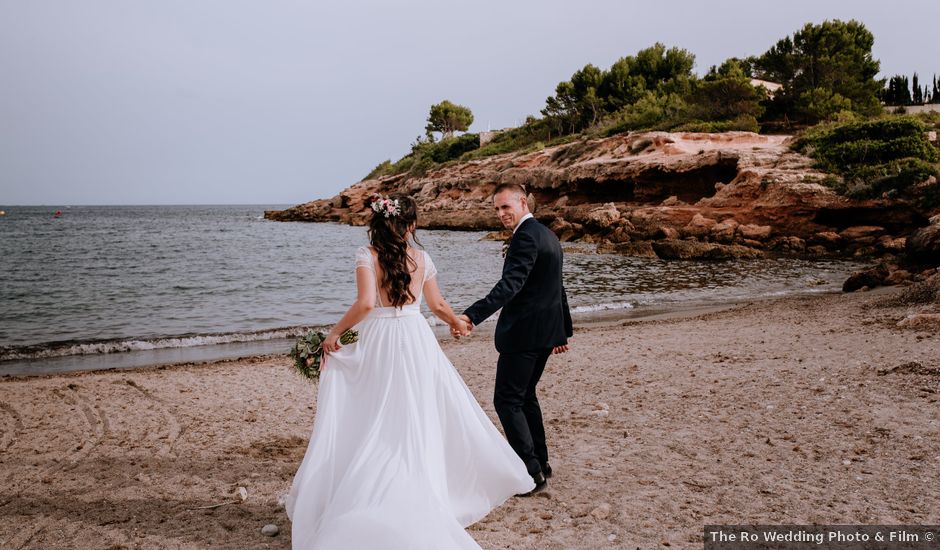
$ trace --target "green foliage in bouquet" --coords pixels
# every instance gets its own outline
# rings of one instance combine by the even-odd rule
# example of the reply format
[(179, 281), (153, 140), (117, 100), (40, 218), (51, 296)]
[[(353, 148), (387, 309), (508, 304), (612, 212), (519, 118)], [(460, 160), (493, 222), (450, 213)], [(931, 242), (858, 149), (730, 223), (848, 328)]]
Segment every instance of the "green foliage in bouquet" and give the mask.
[[(294, 361), (295, 370), (309, 380), (315, 380), (319, 378), (322, 359), (323, 355), (322, 344), (326, 338), (326, 334), (320, 331), (311, 330), (298, 339), (290, 352), (290, 356)], [(341, 345), (348, 345), (358, 341), (358, 332), (350, 329), (342, 334), (339, 341)]]

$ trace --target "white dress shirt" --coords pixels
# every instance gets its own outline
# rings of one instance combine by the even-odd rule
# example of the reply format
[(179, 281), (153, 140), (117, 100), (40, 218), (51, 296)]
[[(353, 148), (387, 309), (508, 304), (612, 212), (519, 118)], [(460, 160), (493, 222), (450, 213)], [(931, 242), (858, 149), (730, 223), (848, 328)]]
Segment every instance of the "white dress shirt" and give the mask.
[(523, 222), (530, 218), (531, 218), (535, 217), (530, 213), (526, 213), (520, 220), (513, 230), (513, 234), (516, 232)]

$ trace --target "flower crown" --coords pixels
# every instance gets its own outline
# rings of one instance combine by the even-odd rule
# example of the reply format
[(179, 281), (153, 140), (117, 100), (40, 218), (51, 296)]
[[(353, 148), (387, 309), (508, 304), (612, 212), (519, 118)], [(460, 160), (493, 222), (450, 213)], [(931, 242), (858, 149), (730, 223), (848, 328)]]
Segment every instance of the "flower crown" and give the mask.
[(376, 193), (371, 196), (370, 201), (370, 206), (375, 213), (384, 215), (385, 218), (398, 216), (400, 212), (400, 206), (398, 198), (393, 200), (380, 194)]

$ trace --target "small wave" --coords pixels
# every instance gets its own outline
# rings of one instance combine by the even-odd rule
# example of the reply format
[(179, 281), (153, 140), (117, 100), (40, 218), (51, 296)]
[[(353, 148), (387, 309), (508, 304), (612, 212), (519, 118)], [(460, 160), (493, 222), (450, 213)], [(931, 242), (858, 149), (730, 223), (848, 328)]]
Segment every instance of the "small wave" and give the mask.
[(589, 305), (577, 306), (571, 309), (573, 313), (581, 313), (602, 311), (613, 310), (632, 309), (636, 306), (629, 302), (613, 302), (609, 303), (604, 303)]
[(0, 347), (0, 361), (43, 359), (79, 355), (107, 354), (134, 351), (143, 351), (176, 348), (183, 348), (199, 346), (295, 338), (305, 333), (309, 327), (290, 327), (250, 332), (184, 335), (149, 339), (121, 339), (81, 342), (60, 342), (41, 345)]

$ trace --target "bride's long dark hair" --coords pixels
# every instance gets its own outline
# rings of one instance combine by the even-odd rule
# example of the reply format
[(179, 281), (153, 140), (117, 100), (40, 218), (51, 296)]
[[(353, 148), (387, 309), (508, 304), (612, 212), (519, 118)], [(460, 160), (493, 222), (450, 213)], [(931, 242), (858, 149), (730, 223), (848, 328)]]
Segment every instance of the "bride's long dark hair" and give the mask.
[[(398, 200), (397, 215), (386, 216), (383, 212), (373, 210), (369, 225), (368, 234), (371, 245), (375, 248), (383, 274), (380, 285), (387, 293), (392, 306), (399, 307), (416, 300), (410, 288), (412, 277), (411, 273), (417, 269), (417, 263), (408, 255), (406, 235), (409, 229), (413, 229), (412, 236), (416, 244), (421, 245), (416, 236), (417, 208), (416, 202), (409, 196), (401, 194), (392, 194), (387, 198), (392, 201)], [(369, 198), (366, 206), (371, 205), (373, 199)]]

